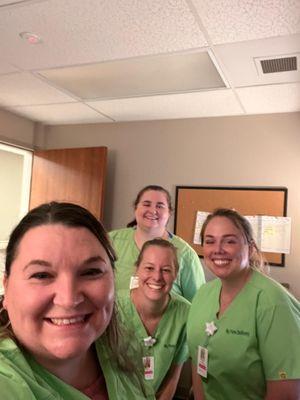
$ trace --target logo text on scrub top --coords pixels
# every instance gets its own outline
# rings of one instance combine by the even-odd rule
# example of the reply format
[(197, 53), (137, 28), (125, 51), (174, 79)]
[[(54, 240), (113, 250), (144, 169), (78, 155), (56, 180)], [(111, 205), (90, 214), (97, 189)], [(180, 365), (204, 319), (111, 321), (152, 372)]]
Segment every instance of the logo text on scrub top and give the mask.
[(250, 335), (249, 332), (244, 331), (239, 329), (232, 329), (226, 328), (226, 332), (227, 334), (231, 334), (243, 336), (248, 336)]

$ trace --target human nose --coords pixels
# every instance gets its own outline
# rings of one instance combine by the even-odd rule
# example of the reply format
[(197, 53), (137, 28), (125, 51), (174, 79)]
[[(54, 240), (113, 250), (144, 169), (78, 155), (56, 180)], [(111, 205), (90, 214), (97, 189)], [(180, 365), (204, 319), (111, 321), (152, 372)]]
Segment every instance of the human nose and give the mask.
[(217, 253), (223, 253), (224, 251), (223, 241), (219, 240), (221, 241), (216, 241), (214, 247), (214, 252)]
[(154, 271), (153, 274), (153, 279), (157, 281), (160, 281), (162, 278), (162, 271), (159, 269), (158, 269)]
[(58, 280), (56, 284), (54, 300), (54, 304), (63, 308), (68, 309), (73, 308), (77, 306), (82, 302), (83, 302), (84, 296), (82, 292), (78, 283), (74, 279), (67, 277), (65, 277)]

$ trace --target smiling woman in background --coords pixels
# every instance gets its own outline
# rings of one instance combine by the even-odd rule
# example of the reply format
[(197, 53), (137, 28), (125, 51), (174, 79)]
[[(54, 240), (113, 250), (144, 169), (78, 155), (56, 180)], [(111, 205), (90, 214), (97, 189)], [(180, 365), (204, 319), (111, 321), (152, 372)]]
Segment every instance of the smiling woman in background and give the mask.
[(30, 211), (13, 231), (8, 244), (5, 268), (4, 284), (5, 294), (1, 301), (0, 340), (0, 386), (1, 400), (46, 399), (70, 399), (83, 400), (89, 398), (94, 400), (117, 399), (153, 399), (152, 389), (143, 393), (138, 375), (126, 357), (126, 351), (121, 347), (118, 327), (115, 315), (114, 298), (114, 276), (113, 269), (115, 255), (107, 236), (100, 222), (84, 208), (73, 204), (56, 202), (40, 206)]
[(185, 299), (175, 294), (169, 294), (177, 274), (178, 268), (176, 249), (170, 242), (163, 239), (158, 238), (144, 243), (136, 263), (136, 273), (139, 283), (138, 287), (131, 290), (130, 293), (126, 290), (118, 292), (119, 310), (123, 321), (131, 335), (131, 341), (132, 357), (139, 358), (140, 364), (144, 366), (144, 377), (152, 386), (158, 400), (171, 400), (174, 396), (183, 364), (188, 357), (188, 350), (186, 340), (186, 324), (190, 303)]
[(192, 304), (187, 326), (188, 342), (193, 364), (193, 384), (195, 400), (207, 400), (224, 399), (239, 400), (243, 399), (256, 400), (300, 400), (300, 303), (279, 284), (258, 270), (263, 270), (263, 259), (253, 239), (251, 226), (247, 220), (235, 211), (228, 209), (218, 209), (208, 216), (202, 227), (201, 236), (205, 264), (218, 278), (202, 286), (196, 295)]
[(171, 198), (167, 190), (160, 186), (150, 185), (142, 189), (138, 194), (134, 203), (135, 215), (135, 219), (127, 225), (127, 228), (113, 231), (109, 234), (117, 254), (116, 271), (116, 289), (126, 289), (135, 285), (135, 279), (131, 280), (134, 273), (134, 264), (144, 243), (149, 240), (160, 237), (171, 242), (178, 250), (178, 255), (179, 271), (173, 285), (173, 292), (177, 293), (191, 301), (196, 291), (205, 281), (204, 273), (198, 256), (194, 250), (181, 238), (169, 232), (166, 227), (172, 211)]

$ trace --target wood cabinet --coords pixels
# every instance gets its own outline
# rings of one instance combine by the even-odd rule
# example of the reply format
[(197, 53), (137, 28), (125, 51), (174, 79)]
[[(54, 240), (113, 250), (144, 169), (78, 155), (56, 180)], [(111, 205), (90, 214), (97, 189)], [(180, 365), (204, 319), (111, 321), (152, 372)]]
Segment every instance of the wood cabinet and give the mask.
[(53, 201), (64, 201), (71, 202), (82, 205), (94, 214), (98, 219), (102, 219), (103, 215), (104, 197), (107, 157), (107, 147), (94, 147), (92, 148), (78, 148), (38, 151), (34, 152), (32, 174), (30, 201), (30, 209), (31, 209), (43, 203)]

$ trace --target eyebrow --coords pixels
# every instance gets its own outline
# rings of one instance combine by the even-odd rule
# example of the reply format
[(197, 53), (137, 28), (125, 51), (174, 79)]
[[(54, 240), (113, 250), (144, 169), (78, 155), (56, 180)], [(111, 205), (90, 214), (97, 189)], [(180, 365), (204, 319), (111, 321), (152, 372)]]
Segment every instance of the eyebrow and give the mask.
[[(29, 267), (33, 265), (36, 265), (46, 267), (50, 267), (53, 265), (49, 262), (41, 259), (34, 259), (32, 260), (24, 266), (23, 271), (24, 271)], [(104, 262), (106, 261), (99, 255), (98, 256), (94, 256), (90, 257), (82, 262), (81, 265), (88, 265), (99, 261)]]
[[(234, 237), (236, 238), (239, 237), (235, 234), (226, 234), (221, 236), (225, 238), (228, 237)], [(207, 238), (206, 237), (214, 238), (215, 237), (214, 235), (207, 234), (203, 237)]]

